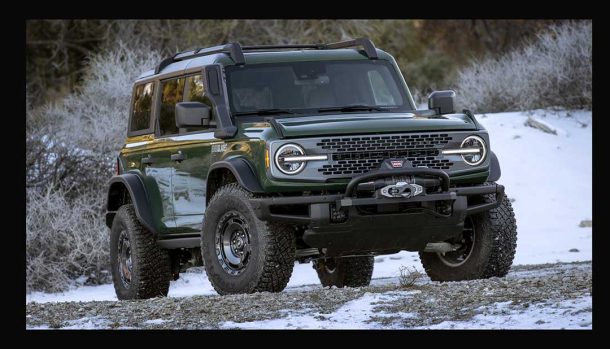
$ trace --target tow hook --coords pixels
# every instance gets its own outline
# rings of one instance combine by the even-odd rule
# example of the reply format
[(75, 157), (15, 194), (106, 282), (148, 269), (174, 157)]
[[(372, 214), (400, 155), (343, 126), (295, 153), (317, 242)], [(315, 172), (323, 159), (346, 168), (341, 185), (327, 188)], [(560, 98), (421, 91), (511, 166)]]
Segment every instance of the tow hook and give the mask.
[(401, 181), (394, 184), (388, 185), (380, 189), (381, 195), (391, 198), (408, 198), (416, 196), (423, 192), (423, 187), (420, 185)]

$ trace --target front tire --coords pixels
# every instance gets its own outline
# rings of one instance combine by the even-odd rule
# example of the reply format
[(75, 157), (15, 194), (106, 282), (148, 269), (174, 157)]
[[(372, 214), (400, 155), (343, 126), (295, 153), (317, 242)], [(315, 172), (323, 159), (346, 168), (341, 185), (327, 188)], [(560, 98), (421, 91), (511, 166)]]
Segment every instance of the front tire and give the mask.
[[(461, 236), (456, 239), (449, 240), (449, 242), (462, 244), (461, 248), (454, 252), (448, 252), (444, 254), (432, 252), (420, 252), (419, 256), (427, 275), (434, 281), (454, 281), (478, 279), (494, 277), (502, 277), (507, 274), (512, 264), (516, 250), (517, 234), (516, 222), (511, 204), (508, 198), (504, 195), (501, 203), (497, 208), (467, 217), (464, 225), (465, 229)], [(495, 195), (485, 195), (477, 198), (476, 203), (492, 202)]]
[(265, 292), (281, 292), (286, 286), (293, 272), (296, 250), (296, 243), (294, 231), (289, 225), (262, 221), (257, 218), (249, 200), (253, 195), (234, 183), (222, 187), (216, 192), (206, 208), (201, 241), (201, 251), (207, 276), (215, 290), (221, 295), (242, 293)]
[(116, 213), (111, 229), (110, 244), (110, 259), (114, 288), (119, 300), (145, 299), (162, 296), (167, 296), (170, 284), (171, 272), (170, 268), (171, 262), (168, 252), (158, 246), (152, 234), (138, 221), (133, 205), (122, 205)]
[(374, 256), (363, 256), (361, 257), (330, 258), (315, 260), (313, 266), (317, 273), (321, 283), (325, 287), (335, 286), (339, 288), (348, 287), (359, 287), (368, 286), (371, 280), (374, 267)]

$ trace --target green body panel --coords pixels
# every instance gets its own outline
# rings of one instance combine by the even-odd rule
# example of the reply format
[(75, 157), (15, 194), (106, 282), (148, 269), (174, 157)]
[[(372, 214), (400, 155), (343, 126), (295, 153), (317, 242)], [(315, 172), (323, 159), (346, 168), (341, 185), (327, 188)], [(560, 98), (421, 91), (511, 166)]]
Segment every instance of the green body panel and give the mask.
[(200, 231), (201, 225), (206, 204), (206, 181), (211, 161), (211, 144), (219, 141), (211, 136), (209, 140), (195, 142), (189, 141), (174, 141), (174, 147), (179, 148), (183, 154), (185, 159), (180, 162), (174, 162), (175, 170), (173, 182), (174, 205), (176, 225), (180, 232), (188, 233)]
[[(154, 213), (154, 225), (159, 231), (163, 233), (176, 228), (171, 184), (172, 179), (170, 158), (171, 150), (165, 147), (150, 147), (142, 146), (132, 151), (124, 153), (124, 168), (128, 171), (140, 175), (149, 195), (148, 200)], [(153, 158), (155, 162), (149, 165), (143, 165), (142, 158), (149, 156)]]
[(378, 133), (391, 132), (409, 132), (433, 130), (437, 131), (446, 130), (472, 130), (477, 129), (471, 119), (461, 114), (454, 114), (439, 116), (434, 118), (420, 117), (410, 113), (368, 113), (364, 114), (320, 115), (282, 119), (276, 120), (286, 138), (328, 135)]
[[(125, 147), (121, 152), (122, 166), (125, 170), (136, 173), (142, 176), (153, 212), (158, 212), (154, 216), (154, 224), (162, 234), (167, 233), (175, 234), (196, 232), (200, 230), (206, 203), (206, 180), (211, 162), (211, 152), (212, 144), (224, 143), (213, 137), (212, 132), (204, 132), (192, 135), (153, 139), (144, 144), (129, 148)], [(171, 160), (172, 154), (183, 153), (184, 158), (181, 162)], [(154, 163), (147, 165), (142, 163), (142, 158), (150, 155), (154, 159)]]

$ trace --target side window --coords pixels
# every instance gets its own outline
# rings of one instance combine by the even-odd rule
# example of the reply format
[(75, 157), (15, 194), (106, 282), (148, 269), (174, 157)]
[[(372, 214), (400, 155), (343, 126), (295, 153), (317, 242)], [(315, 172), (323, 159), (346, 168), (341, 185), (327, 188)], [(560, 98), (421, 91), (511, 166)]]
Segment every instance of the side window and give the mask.
[(178, 128), (176, 127), (175, 116), (175, 107), (176, 103), (182, 102), (185, 83), (185, 78), (180, 78), (162, 82), (161, 89), (162, 93), (160, 110), (159, 115), (159, 127), (160, 135), (170, 135), (178, 133)]
[(198, 75), (190, 76), (186, 78), (187, 91), (188, 91), (186, 96), (185, 101), (196, 101), (200, 102), (205, 103), (203, 96), (204, 92), (204, 86), (201, 73)]
[(368, 76), (370, 81), (373, 92), (374, 98), (377, 105), (397, 105), (389, 89), (385, 80), (381, 75), (379, 71), (375, 70), (368, 71)]
[(130, 127), (130, 131), (133, 132), (144, 130), (149, 128), (150, 122), (152, 102), (154, 90), (154, 86), (153, 81), (145, 84), (140, 85), (135, 88)]
[[(202, 75), (198, 74), (199, 75), (188, 76), (186, 79), (185, 96), (184, 101), (189, 102), (200, 102), (211, 106), (209, 102), (203, 97), (204, 93), (204, 85)], [(181, 133), (191, 132), (205, 130), (208, 128), (206, 127), (191, 127), (180, 129)], [(214, 124), (213, 119), (214, 117), (212, 113), (210, 125), (213, 126)]]

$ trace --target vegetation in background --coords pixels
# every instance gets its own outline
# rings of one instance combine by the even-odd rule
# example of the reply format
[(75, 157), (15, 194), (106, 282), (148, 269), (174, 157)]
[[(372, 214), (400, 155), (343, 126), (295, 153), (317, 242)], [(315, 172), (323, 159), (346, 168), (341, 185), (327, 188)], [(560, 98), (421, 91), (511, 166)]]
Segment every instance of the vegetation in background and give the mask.
[(539, 33), (535, 39), (529, 41), (524, 45), (501, 56), (475, 60), (459, 72), (455, 86), (460, 104), (475, 111), (498, 112), (513, 110), (527, 110), (543, 108), (592, 109), (592, 22), (576, 22), (562, 25), (554, 25)]
[[(108, 282), (108, 231), (104, 221), (106, 184), (114, 172), (114, 160), (125, 136), (132, 83), (139, 74), (155, 66), (163, 57), (183, 50), (234, 41), (244, 44), (305, 43), (329, 42), (365, 36), (396, 58), (418, 102), (424, 102), (428, 91), (456, 87), (458, 101), (477, 112), (540, 106), (591, 107), (591, 23), (586, 21), (561, 24), (550, 21), (507, 20), (503, 21), (333, 20), (150, 20), (128, 21), (94, 20), (37, 20), (27, 22), (26, 46), (26, 286), (28, 290), (55, 291), (65, 289), (77, 278), (82, 277), (89, 283)], [(556, 25), (542, 32), (550, 24)]]
[(73, 91), (83, 80), (86, 69), (86, 59), (101, 49), (119, 41), (127, 42), (134, 47), (146, 46), (159, 51), (165, 56), (195, 47), (204, 47), (234, 41), (249, 44), (321, 43), (359, 37), (369, 37), (379, 47), (392, 53), (396, 58), (411, 87), (426, 94), (434, 89), (446, 88), (453, 79), (457, 70), (472, 59), (488, 54), (492, 56), (506, 52), (523, 40), (535, 36), (537, 32), (555, 21), (549, 20), (31, 20), (26, 23), (26, 86), (32, 105), (39, 106), (62, 97)]
[(26, 141), (26, 289), (56, 291), (64, 289), (75, 279), (83, 276), (86, 283), (102, 283), (110, 280), (107, 272), (109, 249), (109, 236), (104, 219), (107, 181), (114, 173), (115, 158), (126, 134), (128, 113), (132, 83), (142, 72), (158, 62), (161, 57), (159, 53), (142, 44), (138, 46), (117, 42), (112, 48), (100, 50), (87, 61), (82, 84), (76, 90), (59, 101), (36, 109), (27, 108)]

